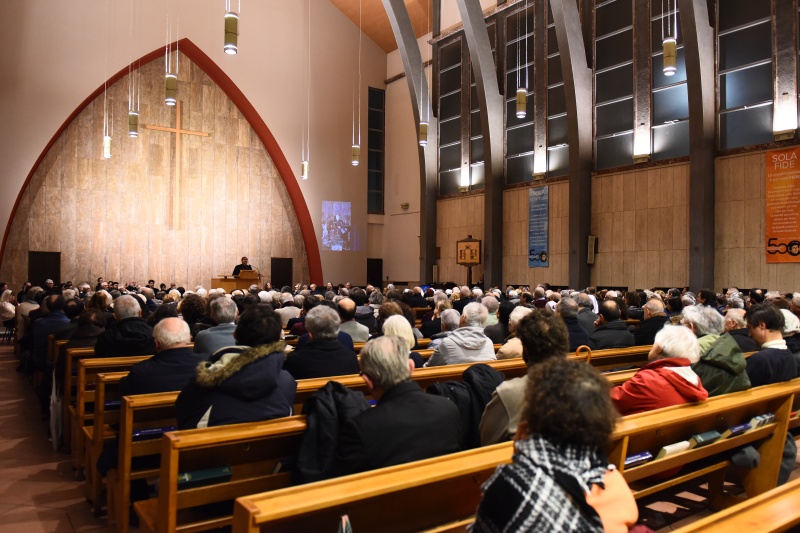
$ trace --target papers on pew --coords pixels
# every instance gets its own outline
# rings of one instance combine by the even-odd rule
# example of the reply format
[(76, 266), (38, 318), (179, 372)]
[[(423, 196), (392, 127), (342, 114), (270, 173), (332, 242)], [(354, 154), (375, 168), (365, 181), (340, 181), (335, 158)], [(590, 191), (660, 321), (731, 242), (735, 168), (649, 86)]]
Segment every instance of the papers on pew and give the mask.
[(180, 490), (216, 484), (230, 481), (232, 474), (232, 469), (228, 466), (219, 467), (200, 470), (181, 473), (178, 474), (178, 489)]

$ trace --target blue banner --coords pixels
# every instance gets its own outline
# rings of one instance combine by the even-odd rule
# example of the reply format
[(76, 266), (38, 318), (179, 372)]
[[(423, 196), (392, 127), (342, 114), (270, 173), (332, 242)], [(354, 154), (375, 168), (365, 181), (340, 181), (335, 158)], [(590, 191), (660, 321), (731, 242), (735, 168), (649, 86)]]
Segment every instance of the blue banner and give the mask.
[(529, 267), (549, 267), (549, 186), (529, 188)]

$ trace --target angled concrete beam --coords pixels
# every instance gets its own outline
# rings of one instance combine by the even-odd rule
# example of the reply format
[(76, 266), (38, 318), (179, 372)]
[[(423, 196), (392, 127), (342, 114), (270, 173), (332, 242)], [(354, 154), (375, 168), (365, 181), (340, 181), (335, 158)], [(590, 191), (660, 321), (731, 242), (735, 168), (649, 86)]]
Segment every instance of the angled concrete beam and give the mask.
[(588, 241), (591, 225), (592, 109), (592, 71), (588, 66), (582, 26), (576, 0), (551, 0), (551, 4), (563, 73), (568, 125), (569, 161), (569, 286), (575, 288), (584, 288), (590, 284), (590, 271), (587, 262)]
[(383, 0), (384, 7), (389, 18), (402, 59), (412, 101), (412, 107), (415, 123), (418, 127), (421, 115), (428, 119), (428, 143), (426, 147), (419, 147), (420, 189), (420, 282), (433, 282), (433, 266), (436, 261), (436, 203), (438, 192), (437, 167), (438, 121), (433, 115), (430, 104), (429, 87), (424, 72), (424, 66), (412, 23), (403, 0)]
[(715, 61), (713, 29), (709, 21), (709, 14), (706, 0), (678, 0), (681, 30), (683, 35), (689, 102), (690, 155), (689, 204), (689, 284), (692, 289), (713, 288), (715, 252), (715, 167), (714, 163), (715, 115)]
[(457, 0), (469, 51), (479, 100), (484, 149), (485, 180), (484, 233), (483, 245), (484, 251), (484, 284), (488, 287), (502, 284), (503, 225), (503, 196), (504, 174), (503, 131), (504, 102), (498, 86), (497, 73), (484, 17), (478, 0)]

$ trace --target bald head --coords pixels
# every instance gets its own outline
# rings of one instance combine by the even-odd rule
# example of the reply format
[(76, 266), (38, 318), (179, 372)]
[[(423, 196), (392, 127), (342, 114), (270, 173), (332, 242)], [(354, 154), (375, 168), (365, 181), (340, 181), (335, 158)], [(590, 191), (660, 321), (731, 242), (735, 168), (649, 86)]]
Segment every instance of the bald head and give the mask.
[(169, 349), (183, 347), (187, 346), (191, 339), (189, 326), (183, 319), (175, 317), (170, 317), (162, 320), (156, 325), (153, 331), (153, 335), (157, 352), (160, 352)]
[(351, 299), (346, 297), (339, 300), (337, 304), (337, 308), (340, 318), (341, 322), (345, 322), (349, 321), (354, 320), (356, 312), (356, 303)]
[(724, 325), (726, 331), (730, 331), (747, 327), (747, 323), (745, 317), (745, 309), (728, 309), (725, 315)]
[(656, 299), (651, 299), (644, 305), (644, 309), (645, 319), (655, 316), (660, 316), (665, 314), (664, 309), (664, 304), (660, 300)]

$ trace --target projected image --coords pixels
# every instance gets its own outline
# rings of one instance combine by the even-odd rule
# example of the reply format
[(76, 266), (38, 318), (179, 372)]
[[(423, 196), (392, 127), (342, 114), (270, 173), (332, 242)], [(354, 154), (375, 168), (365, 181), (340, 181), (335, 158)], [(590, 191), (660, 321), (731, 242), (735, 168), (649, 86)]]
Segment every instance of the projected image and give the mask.
[(351, 202), (342, 202), (322, 201), (322, 249), (334, 251), (346, 251), (353, 250), (351, 222)]

